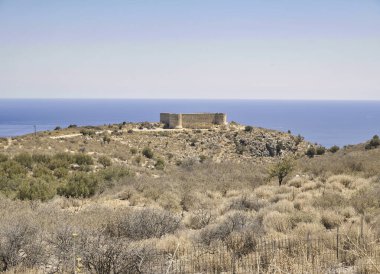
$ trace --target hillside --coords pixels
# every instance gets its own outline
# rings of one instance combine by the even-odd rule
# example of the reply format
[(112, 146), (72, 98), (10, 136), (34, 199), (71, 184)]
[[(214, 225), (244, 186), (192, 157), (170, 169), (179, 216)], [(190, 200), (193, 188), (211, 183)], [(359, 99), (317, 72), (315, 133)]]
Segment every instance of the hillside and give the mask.
[[(81, 271), (89, 273), (166, 273), (167, 268), (172, 273), (255, 273), (259, 267), (261, 273), (292, 273), (309, 272), (378, 273), (380, 261), (380, 182), (379, 178), (380, 150), (376, 142), (347, 147), (310, 158), (305, 155), (310, 144), (298, 137), (276, 131), (233, 125), (228, 128), (216, 127), (210, 130), (163, 130), (161, 125), (148, 123), (62, 129), (23, 136), (1, 141), (5, 147), (0, 155), (0, 213), (3, 217), (0, 227), (0, 266), (5, 271), (40, 273), (44, 271), (71, 272), (72, 268), (74, 241), (80, 262), (78, 266)], [(271, 170), (288, 162), (290, 167), (281, 186)]]

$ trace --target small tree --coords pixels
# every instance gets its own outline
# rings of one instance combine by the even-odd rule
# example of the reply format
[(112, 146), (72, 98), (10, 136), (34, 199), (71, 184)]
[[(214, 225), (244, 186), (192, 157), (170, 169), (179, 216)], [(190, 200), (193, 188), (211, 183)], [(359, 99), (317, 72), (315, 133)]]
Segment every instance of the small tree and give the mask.
[(316, 149), (316, 155), (321, 155), (325, 154), (326, 150), (326, 148), (322, 146), (318, 146)]
[(269, 172), (269, 174), (271, 178), (276, 177), (278, 178), (279, 185), (281, 186), (284, 179), (293, 169), (294, 168), (294, 164), (292, 160), (293, 159), (287, 158), (282, 160), (281, 160), (272, 166), (272, 167)]
[(331, 153), (335, 153), (339, 151), (340, 147), (339, 149), (339, 146), (336, 145), (332, 146), (329, 150)]
[(313, 147), (309, 147), (306, 152), (305, 154), (310, 158), (313, 158), (315, 156), (316, 152), (315, 148)]
[(251, 126), (246, 126), (244, 130), (246, 131), (244, 132), (252, 132), (253, 131), (253, 127)]
[(146, 158), (151, 159), (152, 159), (154, 155), (152, 150), (148, 147), (145, 147), (142, 152), (142, 153)]

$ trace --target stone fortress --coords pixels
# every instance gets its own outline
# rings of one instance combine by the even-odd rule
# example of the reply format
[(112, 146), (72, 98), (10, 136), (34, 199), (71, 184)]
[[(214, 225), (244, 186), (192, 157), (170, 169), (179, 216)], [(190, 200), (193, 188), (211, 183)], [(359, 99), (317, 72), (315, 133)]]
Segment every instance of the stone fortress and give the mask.
[(227, 125), (227, 118), (226, 114), (222, 113), (200, 113), (184, 114), (164, 113), (160, 113), (160, 122), (164, 124), (166, 128), (174, 129), (177, 128), (209, 128), (215, 125)]

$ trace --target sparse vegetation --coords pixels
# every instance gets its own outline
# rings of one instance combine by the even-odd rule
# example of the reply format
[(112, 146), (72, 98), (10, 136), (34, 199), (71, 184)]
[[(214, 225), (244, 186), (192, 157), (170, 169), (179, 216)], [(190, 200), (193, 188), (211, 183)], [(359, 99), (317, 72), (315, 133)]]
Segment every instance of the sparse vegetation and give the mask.
[[(357, 235), (362, 228), (366, 239), (379, 239), (380, 189), (379, 173), (380, 153), (378, 149), (365, 150), (364, 146), (348, 147), (340, 153), (318, 153), (319, 146), (313, 146), (315, 158), (306, 153), (307, 144), (301, 139), (295, 154), (289, 147), (295, 148), (294, 136), (276, 139), (272, 144), (265, 140), (259, 161), (254, 161), (251, 136), (257, 133), (245, 134), (243, 129), (227, 131), (194, 131), (165, 134), (136, 132), (135, 134), (115, 137), (109, 145), (102, 144), (102, 132), (95, 139), (88, 135), (59, 140), (47, 138), (42, 142), (22, 138), (0, 155), (0, 216), (0, 270), (13, 273), (43, 269), (52, 266), (59, 273), (73, 273), (73, 246), (75, 241), (77, 255), (82, 259), (79, 266), (82, 272), (95, 273), (137, 273), (165, 258), (172, 257), (178, 245), (191, 256), (193, 250), (211, 257), (198, 267), (199, 273), (213, 266), (213, 271), (231, 273), (230, 269), (220, 263), (219, 258), (241, 261), (260, 253), (259, 240), (263, 238), (306, 240), (309, 234), (311, 239), (322, 238), (321, 245), (312, 245), (314, 254), (334, 254), (333, 241), (337, 228), (352, 240), (359, 239)], [(293, 262), (308, 251), (293, 248), (291, 253), (278, 257), (276, 262), (267, 263), (262, 256), (261, 273), (272, 273), (278, 270), (269, 267), (274, 265), (286, 273), (297, 273)], [(348, 253), (346, 265), (359, 265), (359, 260), (353, 253), (358, 251), (357, 246), (345, 240), (342, 250)], [(235, 148), (239, 144), (245, 148), (242, 154), (237, 154)], [(223, 142), (232, 144), (229, 151), (222, 150)], [(268, 155), (266, 144), (275, 151), (273, 158)], [(181, 140), (177, 148), (173, 149), (174, 138)], [(232, 153), (231, 158), (222, 158), (224, 153)], [(378, 247), (367, 244), (371, 252)], [(360, 260), (371, 258), (361, 253)], [(77, 153), (80, 147), (86, 147), (83, 153)], [(282, 255), (288, 251), (277, 249)], [(70, 130), (78, 133), (82, 128)], [(225, 134), (220, 140), (218, 134)], [(224, 250), (222, 256), (217, 250)], [(197, 146), (191, 147), (192, 140)], [(208, 151), (218, 151), (214, 155)], [(178, 251), (177, 256), (184, 256)], [(33, 145), (41, 148), (36, 150)]]

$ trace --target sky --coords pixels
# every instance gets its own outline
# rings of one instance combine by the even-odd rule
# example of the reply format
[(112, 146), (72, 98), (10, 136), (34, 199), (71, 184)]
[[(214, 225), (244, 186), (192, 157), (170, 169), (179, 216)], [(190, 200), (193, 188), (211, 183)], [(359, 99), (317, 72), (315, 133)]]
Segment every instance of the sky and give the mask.
[(0, 0), (0, 98), (180, 98), (253, 99), (307, 99), (330, 100), (380, 100), (380, 0), (163, 0), (80, 0), (53, 1), (49, 0)]

